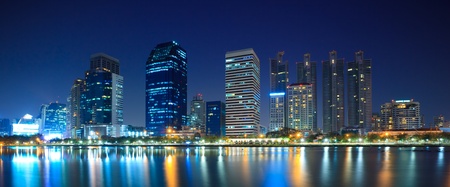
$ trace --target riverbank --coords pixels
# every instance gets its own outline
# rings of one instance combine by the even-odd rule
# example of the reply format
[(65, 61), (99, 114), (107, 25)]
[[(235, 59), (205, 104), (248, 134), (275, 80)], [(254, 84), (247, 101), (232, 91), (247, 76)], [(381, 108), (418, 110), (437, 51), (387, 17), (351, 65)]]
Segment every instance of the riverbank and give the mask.
[(268, 145), (256, 144), (42, 144), (20, 145), (14, 145), (16, 144), (8, 145), (3, 145), (1, 146), (14, 147), (28, 147), (32, 146), (41, 147), (56, 146), (71, 147), (75, 146), (88, 147), (94, 146), (117, 147), (115, 146), (123, 147), (127, 146), (136, 147), (450, 147), (450, 144), (437, 144), (439, 143), (431, 144), (416, 144), (394, 143), (335, 143), (337, 144), (331, 143), (291, 143), (289, 144), (272, 144)]

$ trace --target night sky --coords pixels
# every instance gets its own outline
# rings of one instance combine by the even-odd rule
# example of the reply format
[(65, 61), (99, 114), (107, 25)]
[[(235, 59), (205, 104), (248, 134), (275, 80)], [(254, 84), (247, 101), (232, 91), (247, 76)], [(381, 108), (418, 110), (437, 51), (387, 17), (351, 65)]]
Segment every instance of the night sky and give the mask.
[(433, 116), (442, 114), (450, 120), (450, 99), (449, 95), (450, 69), (450, 15), (445, 1), (407, 1), (401, 2), (393, 1), (329, 1), (190, 1), (168, 2), (138, 1), (134, 2), (118, 1), (66, 1), (14, 1), (6, 0), (0, 2), (0, 118), (19, 118), (27, 113), (37, 116), (41, 105), (55, 101), (65, 103), (74, 79), (83, 77), (89, 66), (90, 54), (103, 52), (120, 60), (121, 74), (124, 78), (124, 123), (143, 127), (145, 120), (145, 64), (150, 51), (159, 43), (175, 40), (188, 52), (188, 107), (194, 94), (202, 93), (206, 101), (219, 100), (225, 101), (225, 51), (253, 48), (261, 60), (262, 93), (261, 124), (268, 127), (269, 58), (275, 57), (278, 51), (285, 51), (284, 59), (290, 62), (290, 82), (296, 81), (295, 62), (303, 60), (303, 53), (310, 52), (312, 60), (318, 62), (319, 120), (322, 112), (321, 61), (327, 59), (329, 51), (334, 50), (346, 61), (354, 61), (354, 51), (365, 50), (365, 58), (372, 58), (373, 78), (373, 111), (379, 111), (380, 105), (393, 99), (413, 99), (421, 103), (421, 110), (427, 123), (432, 121)]

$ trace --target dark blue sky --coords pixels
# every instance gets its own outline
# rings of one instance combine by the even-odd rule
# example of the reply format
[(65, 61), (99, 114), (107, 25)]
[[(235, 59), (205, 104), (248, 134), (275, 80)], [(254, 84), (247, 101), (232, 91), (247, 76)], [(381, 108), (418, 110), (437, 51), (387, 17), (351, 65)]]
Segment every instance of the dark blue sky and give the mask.
[[(144, 125), (145, 117), (144, 112), (145, 62), (151, 50), (159, 43), (174, 40), (188, 51), (188, 101), (197, 93), (203, 93), (205, 100), (224, 100), (224, 57), (226, 51), (253, 47), (261, 61), (262, 91), (262, 125), (268, 126), (269, 59), (281, 50), (285, 50), (285, 60), (290, 61), (291, 81), (295, 81), (295, 62), (301, 61), (304, 53), (309, 52), (318, 64), (328, 58), (328, 52), (334, 50), (347, 61), (354, 60), (354, 51), (365, 50), (365, 57), (373, 59), (373, 109), (378, 112), (380, 105), (393, 99), (414, 99), (421, 103), (421, 110), (427, 122), (431, 122), (433, 116), (442, 114), (450, 119), (449, 72), (450, 32), (448, 6), (445, 2), (407, 1), (403, 2), (379, 1), (347, 1), (343, 2), (329, 1), (196, 1), (165, 2), (139, 1), (134, 2), (116, 1), (73, 2), (51, 1), (0, 1), (0, 118), (18, 118), (27, 113), (37, 115), (41, 104), (58, 100), (64, 104), (74, 79), (83, 76), (89, 65), (89, 56), (94, 53), (103, 52), (119, 59), (121, 63), (121, 73), (125, 79), (124, 118), (126, 124)], [(320, 64), (318, 75), (322, 74)]]

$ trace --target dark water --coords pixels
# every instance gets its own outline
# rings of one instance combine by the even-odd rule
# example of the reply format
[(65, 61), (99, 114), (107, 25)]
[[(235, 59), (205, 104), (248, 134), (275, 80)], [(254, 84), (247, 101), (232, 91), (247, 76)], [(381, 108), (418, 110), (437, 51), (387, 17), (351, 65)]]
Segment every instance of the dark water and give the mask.
[(450, 186), (450, 152), (450, 148), (440, 148), (436, 147), (427, 149), (421, 148), (415, 148), (341, 147), (296, 147), (276, 148), (216, 147), (127, 147), (51, 147), (1, 147), (0, 158), (0, 186), (172, 186), (308, 186), (430, 186)]

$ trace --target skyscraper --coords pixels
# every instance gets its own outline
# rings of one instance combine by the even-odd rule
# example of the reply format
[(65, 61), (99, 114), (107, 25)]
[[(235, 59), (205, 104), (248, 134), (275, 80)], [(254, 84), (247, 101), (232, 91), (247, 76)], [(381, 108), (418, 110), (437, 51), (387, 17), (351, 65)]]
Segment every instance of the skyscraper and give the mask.
[(329, 60), (322, 62), (323, 66), (323, 132), (326, 133), (333, 132), (337, 132), (341, 130), (345, 123), (344, 108), (344, 76), (343, 72), (344, 68), (344, 59), (338, 59), (336, 51), (331, 51), (329, 54)]
[(187, 108), (187, 61), (186, 52), (179, 44), (174, 41), (159, 44), (152, 50), (146, 63), (146, 127), (151, 135), (161, 136), (166, 134), (166, 129), (169, 128), (176, 130), (182, 130), (181, 126), (186, 124)]
[(313, 114), (312, 129), (313, 131), (317, 131), (317, 122), (318, 124), (317, 117), (317, 81), (316, 66), (316, 62), (312, 61), (309, 53), (305, 54), (304, 53), (304, 58), (303, 62), (298, 62), (297, 65), (297, 83), (307, 83), (311, 84), (312, 89), (313, 105)]
[(274, 131), (280, 130), (286, 127), (287, 120), (286, 109), (287, 105), (286, 104), (286, 89), (288, 82), (288, 62), (283, 62), (282, 58), (285, 52), (278, 52), (277, 56), (278, 57), (274, 59), (270, 59), (270, 84), (270, 115), (269, 132)]
[(371, 127), (372, 111), (372, 84), (371, 59), (364, 59), (363, 51), (359, 51), (355, 53), (355, 61), (348, 63), (348, 81), (347, 85), (348, 91), (347, 95), (348, 97), (348, 126), (357, 126), (361, 128), (364, 128), (366, 132), (370, 131)]
[(67, 111), (66, 104), (62, 104), (57, 102), (53, 103), (48, 104), (50, 105), (44, 105), (41, 109), (41, 114), (40, 114), (43, 124), (42, 131), (39, 133), (42, 133), (46, 139), (61, 138), (65, 132), (66, 128), (67, 118)]
[(226, 136), (240, 136), (248, 134), (253, 135), (258, 135), (260, 132), (260, 102), (261, 98), (260, 85), (260, 62), (254, 50), (250, 48), (251, 49), (246, 49), (226, 52), (225, 59), (226, 66), (225, 77), (226, 105)]
[(190, 118), (191, 122), (190, 125), (195, 128), (201, 130), (202, 133), (206, 132), (205, 126), (206, 116), (205, 106), (205, 102), (203, 99), (202, 94), (198, 94), (194, 96), (192, 102), (191, 100), (191, 105)]
[(68, 121), (68, 125), (69, 127), (67, 128), (68, 132), (67, 132), (70, 137), (75, 138), (82, 138), (82, 133), (81, 131), (83, 119), (82, 115), (81, 102), (81, 96), (82, 94), (85, 90), (85, 80), (80, 78), (75, 80), (71, 88), (70, 94), (68, 98), (68, 113), (67, 117)]
[[(95, 68), (88, 70), (85, 74), (85, 89), (81, 95), (80, 105), (82, 112), (82, 122), (85, 126), (84, 131), (84, 136), (99, 137), (103, 135), (117, 137), (121, 136), (121, 127), (123, 124), (123, 77), (116, 73), (119, 73), (119, 60), (102, 53), (99, 53), (91, 56), (91, 68)], [(102, 59), (100, 65), (97, 59)]]
[(207, 112), (206, 121), (206, 135), (209, 136), (218, 136), (222, 137), (226, 135), (225, 118), (225, 103), (224, 103), (220, 101), (209, 101), (211, 102), (206, 102), (206, 114)]
[(288, 105), (288, 127), (293, 129), (305, 131), (312, 131), (314, 123), (314, 104), (313, 91), (312, 84), (306, 83), (296, 83), (288, 86), (287, 89), (288, 97), (287, 101)]

